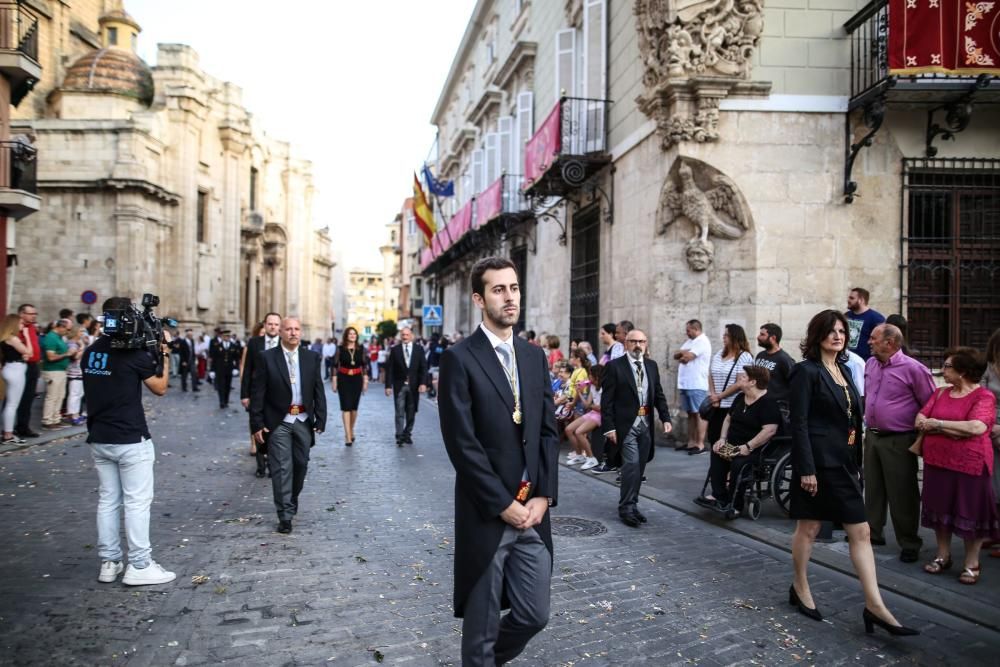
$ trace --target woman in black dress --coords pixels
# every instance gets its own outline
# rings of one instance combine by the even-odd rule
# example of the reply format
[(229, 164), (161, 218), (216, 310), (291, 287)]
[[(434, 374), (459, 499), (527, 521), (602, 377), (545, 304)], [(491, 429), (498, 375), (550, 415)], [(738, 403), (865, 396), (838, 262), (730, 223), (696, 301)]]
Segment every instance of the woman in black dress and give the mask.
[(347, 327), (335, 357), (336, 373), (331, 377), (332, 391), (339, 394), (339, 398), (345, 434), (345, 446), (352, 446), (355, 439), (354, 430), (357, 419), (360, 396), (367, 391), (369, 361), (364, 347), (360, 344), (357, 330), (353, 327)]
[(795, 366), (790, 382), (793, 475), (791, 487), (791, 517), (798, 520), (792, 542), (794, 580), (789, 592), (789, 602), (810, 619), (823, 620), (809, 589), (807, 569), (814, 541), (824, 520), (842, 523), (849, 540), (851, 559), (862, 586), (866, 602), (863, 618), (868, 633), (878, 625), (894, 635), (920, 634), (899, 624), (884, 604), (877, 584), (875, 563), (860, 483), (862, 406), (846, 362), (845, 348), (849, 329), (845, 316), (838, 311), (828, 310), (816, 314), (809, 323), (806, 337), (800, 346), (804, 360)]

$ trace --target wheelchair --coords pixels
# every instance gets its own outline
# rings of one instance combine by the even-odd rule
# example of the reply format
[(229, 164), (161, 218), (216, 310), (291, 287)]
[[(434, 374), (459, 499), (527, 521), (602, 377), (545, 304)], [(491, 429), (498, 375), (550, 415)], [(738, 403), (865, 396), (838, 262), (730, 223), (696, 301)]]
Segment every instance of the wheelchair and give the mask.
[[(731, 520), (743, 515), (755, 521), (760, 517), (762, 501), (772, 497), (787, 517), (790, 510), (789, 506), (792, 477), (791, 454), (791, 437), (786, 435), (776, 435), (769, 442), (762, 446), (754, 460), (742, 468), (732, 488), (734, 492), (729, 503), (725, 504), (718, 501), (706, 501), (705, 495), (710, 486), (710, 473), (706, 474), (706, 478), (700, 496), (693, 501), (698, 505), (716, 512)], [(742, 498), (743, 509), (739, 511), (737, 499)]]

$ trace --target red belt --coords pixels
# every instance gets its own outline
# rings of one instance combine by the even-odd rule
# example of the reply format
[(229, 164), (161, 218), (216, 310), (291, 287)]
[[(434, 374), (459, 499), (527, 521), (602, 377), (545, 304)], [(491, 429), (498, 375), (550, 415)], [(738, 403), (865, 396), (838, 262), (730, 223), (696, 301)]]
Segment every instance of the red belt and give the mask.
[(338, 367), (338, 373), (350, 376), (360, 375), (364, 371), (360, 368), (356, 368)]
[(291, 405), (288, 410), (288, 414), (295, 416), (302, 413), (306, 412), (305, 405)]
[(637, 416), (642, 417), (647, 416), (649, 413), (649, 409), (647, 406), (643, 406), (638, 408)]

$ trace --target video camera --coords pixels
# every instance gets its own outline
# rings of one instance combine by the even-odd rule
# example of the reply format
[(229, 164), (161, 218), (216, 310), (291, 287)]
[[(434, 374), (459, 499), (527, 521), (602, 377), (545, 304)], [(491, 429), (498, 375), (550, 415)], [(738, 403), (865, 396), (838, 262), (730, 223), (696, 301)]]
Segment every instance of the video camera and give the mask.
[(141, 298), (142, 311), (130, 302), (128, 308), (104, 311), (103, 331), (111, 340), (111, 348), (116, 349), (142, 349), (152, 353), (156, 362), (157, 376), (162, 375), (162, 357), (160, 353), (160, 344), (163, 339), (163, 326), (176, 327), (178, 322), (169, 318), (157, 318), (153, 312), (153, 308), (159, 305), (159, 296), (147, 293)]

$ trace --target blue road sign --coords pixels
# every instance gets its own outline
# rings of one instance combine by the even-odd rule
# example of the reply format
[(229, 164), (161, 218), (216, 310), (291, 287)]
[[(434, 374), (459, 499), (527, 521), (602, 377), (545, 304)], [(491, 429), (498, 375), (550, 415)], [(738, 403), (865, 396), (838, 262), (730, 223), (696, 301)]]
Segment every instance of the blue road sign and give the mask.
[(442, 305), (423, 305), (423, 326), (442, 326), (443, 322)]

